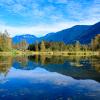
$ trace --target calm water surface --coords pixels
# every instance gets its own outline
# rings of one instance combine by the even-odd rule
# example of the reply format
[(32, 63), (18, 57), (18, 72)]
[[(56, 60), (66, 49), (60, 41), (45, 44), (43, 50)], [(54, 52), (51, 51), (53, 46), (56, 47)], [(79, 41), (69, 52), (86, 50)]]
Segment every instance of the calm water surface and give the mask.
[(50, 56), (39, 56), (35, 55), (37, 56), (31, 56), (25, 57), (27, 56), (9, 57), (0, 57), (0, 100), (100, 100), (100, 58), (98, 57), (75, 57), (77, 56), (64, 57), (58, 56), (60, 57)]

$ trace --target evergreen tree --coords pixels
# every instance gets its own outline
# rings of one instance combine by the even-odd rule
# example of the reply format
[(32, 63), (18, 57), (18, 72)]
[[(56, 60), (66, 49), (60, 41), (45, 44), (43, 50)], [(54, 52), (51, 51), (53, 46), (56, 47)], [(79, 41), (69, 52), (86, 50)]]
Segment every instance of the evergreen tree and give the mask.
[(76, 41), (75, 48), (76, 51), (80, 51), (81, 50), (80, 46), (80, 42), (78, 41)]
[(43, 40), (41, 43), (41, 51), (44, 52), (45, 52), (45, 48), (46, 50), (45, 45), (44, 41)]
[(38, 44), (38, 42), (36, 42), (35, 47), (35, 51), (39, 51)]
[(11, 49), (12, 47), (12, 39), (10, 38), (8, 33), (6, 29), (4, 32), (5, 33), (0, 33), (0, 50), (3, 51), (7, 51)]
[(27, 42), (25, 42), (27, 41), (23, 39), (19, 44), (21, 49), (22, 50), (26, 50), (28, 46)]

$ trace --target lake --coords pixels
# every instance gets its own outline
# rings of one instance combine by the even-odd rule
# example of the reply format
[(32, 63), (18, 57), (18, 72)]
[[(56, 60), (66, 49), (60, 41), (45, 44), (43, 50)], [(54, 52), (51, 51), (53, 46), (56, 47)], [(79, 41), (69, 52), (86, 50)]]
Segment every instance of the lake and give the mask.
[(70, 56), (66, 57), (58, 56), (49, 56), (43, 55), (41, 56), (35, 55), (31, 56), (18, 56), (14, 57), (8, 56), (0, 56), (0, 100), (100, 100), (100, 57), (86, 57)]

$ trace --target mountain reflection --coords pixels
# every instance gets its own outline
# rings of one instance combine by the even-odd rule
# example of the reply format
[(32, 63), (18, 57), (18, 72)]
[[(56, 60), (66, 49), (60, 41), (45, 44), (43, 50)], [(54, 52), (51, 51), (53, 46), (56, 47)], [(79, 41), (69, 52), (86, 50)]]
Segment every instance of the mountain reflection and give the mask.
[(89, 57), (73, 56), (66, 57), (62, 56), (54, 56), (40, 55), (42, 56), (38, 55), (34, 55), (32, 56), (20, 56), (14, 57), (8, 56), (10, 57), (6, 56), (0, 56), (0, 74), (3, 74), (5, 76), (9, 73), (9, 69), (10, 71), (11, 67), (13, 67), (17, 69), (28, 70), (32, 70), (38, 67), (44, 68), (49, 71), (51, 72), (55, 72), (65, 75), (73, 77), (79, 79), (93, 79), (99, 81), (100, 81), (100, 77), (99, 79), (100, 73), (100, 60), (99, 62), (100, 58), (98, 57)]
[[(85, 100), (83, 99), (90, 100), (99, 100), (100, 92), (100, 83), (93, 80), (78, 80), (73, 78), (69, 76), (67, 76), (54, 72), (50, 72), (46, 70), (43, 68), (38, 67), (33, 70), (25, 70), (17, 69), (12, 67), (9, 72), (9, 73), (6, 78), (9, 81), (5, 81), (5, 83), (1, 84), (0, 85), (0, 90), (1, 88), (0, 95), (0, 100), (1, 100), (2, 97), (2, 100), (9, 100), (9, 96), (12, 100), (12, 98), (15, 100), (19, 100), (18, 96), (19, 98), (20, 96), (21, 100), (25, 100), (26, 98), (30, 100), (61, 100), (60, 98), (62, 98), (62, 100), (67, 100), (70, 98), (72, 100), (72, 99), (77, 100)], [(16, 84), (17, 82), (17, 86)], [(6, 85), (6, 89), (5, 87)]]

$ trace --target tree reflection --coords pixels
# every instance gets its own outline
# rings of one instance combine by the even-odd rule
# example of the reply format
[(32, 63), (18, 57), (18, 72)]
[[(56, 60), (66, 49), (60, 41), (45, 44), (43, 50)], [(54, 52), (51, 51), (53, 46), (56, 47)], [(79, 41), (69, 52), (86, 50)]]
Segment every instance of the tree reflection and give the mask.
[(84, 66), (83, 65), (81, 62), (83, 58), (82, 56), (71, 56), (70, 58), (70, 62), (71, 66), (80, 67)]
[[(3, 74), (5, 76), (7, 75), (11, 67), (11, 66), (19, 68), (21, 67), (27, 70), (28, 69), (36, 68), (37, 66), (41, 67), (45, 67), (46, 69), (50, 69), (50, 71), (55, 71), (55, 73), (58, 69), (62, 74), (64, 72), (65, 74), (68, 73), (67, 68), (71, 69), (72, 68), (76, 70), (78, 70), (78, 69), (82, 71), (83, 73), (84, 71), (84, 74), (88, 73), (89, 70), (91, 72), (92, 70), (95, 71), (96, 74), (97, 72), (100, 73), (100, 57), (88, 57), (84, 56), (86, 57), (82, 56), (67, 56), (69, 57), (62, 56), (42, 55), (34, 55), (32, 56), (18, 56), (14, 57), (8, 56), (0, 56), (0, 74)], [(71, 71), (73, 70), (71, 70), (70, 69), (70, 73), (74, 73), (72, 72)], [(16, 63), (18, 63), (18, 65), (17, 65)], [(16, 64), (16, 66), (14, 65)], [(32, 63), (29, 63), (30, 62)]]
[(37, 63), (39, 63), (43, 65), (50, 64), (63, 64), (65, 60), (65, 57), (59, 56), (55, 56), (41, 55), (32, 55), (34, 56), (29, 56), (28, 59)]
[(9, 56), (3, 57), (5, 56), (0, 56), (0, 74), (4, 74), (4, 76), (6, 76), (10, 69), (12, 65), (12, 57), (11, 56), (7, 57)]
[(96, 57), (98, 56), (94, 57), (91, 57), (90, 62), (92, 67), (98, 72), (100, 72), (100, 57)]
[(43, 66), (46, 62), (46, 57), (47, 56), (44, 55), (40, 56), (40, 61)]
[(82, 66), (83, 66), (80, 62), (82, 58), (83, 57), (78, 56), (80, 57), (76, 56), (70, 56), (66, 57), (62, 56), (54, 56), (40, 55), (33, 55), (35, 56), (31, 56), (27, 57), (29, 58), (29, 60), (35, 61), (33, 62), (44, 64), (42, 65), (51, 64), (63, 64), (67, 59), (70, 63), (71, 64), (74, 66), (79, 66), (77, 67)]
[(28, 59), (28, 57), (26, 56), (19, 56), (12, 58), (19, 63), (21, 63), (19, 64), (23, 67), (27, 67)]
[(42, 64), (41, 65), (56, 64), (64, 64), (64, 62), (68, 61), (71, 66), (78, 67), (82, 67), (86, 66), (87, 62), (90, 63), (93, 68), (95, 68), (96, 71), (100, 72), (100, 61), (99, 60), (100, 58), (96, 57), (92, 57), (80, 56), (66, 56), (68, 57), (62, 56), (52, 56), (48, 55), (50, 56), (46, 55), (36, 55), (32, 56), (29, 56), (28, 59), (33, 61), (34, 62)]
[(38, 63), (39, 57), (38, 55), (35, 55), (35, 62)]

